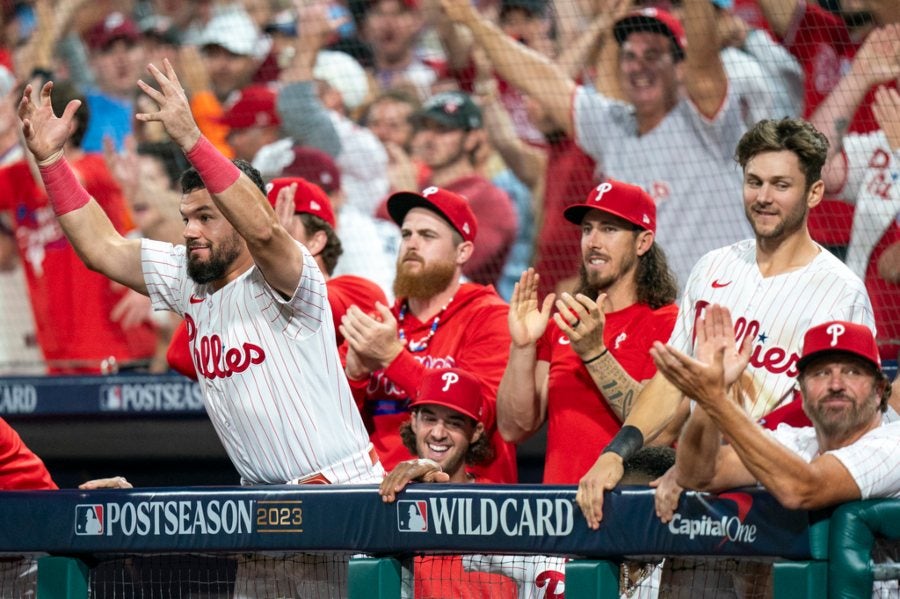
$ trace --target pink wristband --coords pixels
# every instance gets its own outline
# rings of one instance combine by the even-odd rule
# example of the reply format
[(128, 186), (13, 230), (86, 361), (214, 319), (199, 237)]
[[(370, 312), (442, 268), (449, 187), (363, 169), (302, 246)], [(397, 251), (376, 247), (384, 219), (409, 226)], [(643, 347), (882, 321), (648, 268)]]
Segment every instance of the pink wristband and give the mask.
[(84, 206), (90, 201), (91, 197), (78, 180), (65, 158), (61, 158), (50, 165), (39, 167), (39, 171), (48, 195), (50, 203), (56, 215), (60, 216)]
[(207, 138), (201, 135), (196, 144), (185, 155), (195, 168), (211, 194), (216, 194), (220, 193), (232, 185), (239, 179), (241, 172), (232, 162), (219, 152)]

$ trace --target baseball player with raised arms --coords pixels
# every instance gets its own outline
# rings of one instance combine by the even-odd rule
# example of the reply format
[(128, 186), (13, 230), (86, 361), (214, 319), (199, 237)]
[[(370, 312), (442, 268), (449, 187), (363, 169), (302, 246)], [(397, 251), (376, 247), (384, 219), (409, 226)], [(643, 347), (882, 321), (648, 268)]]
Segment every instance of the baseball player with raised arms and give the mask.
[(207, 412), (244, 484), (280, 484), (292, 482), (366, 483), (379, 481), (383, 474), (355, 406), (338, 357), (323, 276), (309, 251), (286, 232), (266, 199), (258, 173), (248, 165), (229, 161), (200, 134), (172, 65), (166, 60), (162, 71), (153, 65), (148, 66), (161, 91), (139, 81), (139, 88), (160, 106), (157, 112), (137, 114), (138, 120), (162, 122), (168, 134), (185, 152), (193, 167), (182, 178), (183, 195), (180, 208), (184, 222), (185, 246), (121, 237), (73, 174), (62, 152), (78, 102), (69, 103), (61, 117), (55, 117), (50, 102), (52, 81), (43, 86), (35, 101), (28, 85), (18, 108), (26, 143), (36, 160), (51, 203), (63, 230), (86, 264), (117, 282), (150, 296), (155, 307), (183, 313), (197, 351), (194, 357)]
[[(743, 199), (746, 216), (756, 237), (708, 253), (694, 267), (681, 300), (679, 316), (669, 345), (689, 355), (693, 353), (694, 323), (708, 305), (720, 304), (729, 308), (734, 318), (734, 334), (739, 344), (748, 339), (752, 346), (747, 373), (752, 383), (746, 393), (745, 410), (756, 419), (793, 399), (803, 333), (816, 324), (833, 320), (856, 322), (875, 329), (872, 309), (863, 284), (844, 264), (811, 239), (807, 226), (808, 211), (821, 201), (824, 189), (820, 171), (826, 160), (828, 143), (824, 136), (806, 121), (787, 119), (760, 121), (743, 136), (736, 149), (736, 160), (743, 168)], [(602, 517), (603, 492), (617, 485), (622, 475), (622, 460), (659, 435), (672, 420), (682, 401), (682, 393), (658, 373), (645, 386), (620, 431), (581, 480), (576, 497), (589, 526), (596, 529)], [(799, 402), (787, 409), (798, 411)]]
[[(335, 328), (339, 326), (341, 319), (351, 305), (358, 305), (365, 313), (373, 313), (377, 302), (386, 304), (387, 300), (381, 288), (370, 280), (354, 275), (330, 276), (342, 252), (342, 244), (335, 232), (336, 220), (331, 201), (326, 193), (319, 186), (299, 177), (275, 178), (266, 185), (267, 196), (282, 224), (294, 238), (302, 243), (312, 254), (326, 281), (328, 300)], [(194, 349), (183, 321), (170, 341), (167, 357), (169, 367), (197, 381), (197, 375), (193, 359)], [(343, 338), (336, 329), (336, 342), (339, 347)]]

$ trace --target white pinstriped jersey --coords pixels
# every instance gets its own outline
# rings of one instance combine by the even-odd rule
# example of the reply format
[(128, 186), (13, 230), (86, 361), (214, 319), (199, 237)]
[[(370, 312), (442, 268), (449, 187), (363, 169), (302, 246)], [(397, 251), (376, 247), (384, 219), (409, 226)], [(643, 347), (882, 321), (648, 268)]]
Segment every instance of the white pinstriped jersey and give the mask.
[(728, 308), (734, 321), (736, 341), (740, 344), (747, 335), (753, 336), (751, 360), (747, 370), (752, 379), (756, 398), (749, 410), (750, 416), (756, 420), (791, 399), (797, 373), (796, 363), (801, 352), (804, 333), (811, 327), (832, 320), (843, 320), (863, 324), (875, 331), (873, 312), (863, 282), (825, 248), (805, 267), (776, 276), (763, 277), (757, 265), (755, 240), (750, 239), (707, 253), (694, 267), (681, 300), (678, 318), (670, 342), (671, 346), (693, 355), (694, 321), (706, 305), (719, 304)]
[[(826, 452), (835, 457), (844, 465), (861, 491), (861, 499), (884, 498), (900, 498), (900, 471), (897, 467), (897, 447), (900, 442), (900, 423), (884, 424), (870, 431), (848, 446)], [(809, 463), (820, 453), (814, 427), (795, 428), (782, 423), (771, 434), (777, 441)]]
[(298, 243), (304, 256), (302, 275), (293, 297), (286, 301), (269, 286), (255, 266), (213, 294), (207, 285), (196, 284), (187, 274), (185, 247), (145, 239), (142, 243), (142, 270), (154, 308), (171, 310), (186, 316), (191, 350), (208, 413), (222, 443), (245, 484), (280, 484), (322, 471), (333, 482), (360, 481), (373, 472), (371, 462), (349, 458), (366, 454), (369, 440), (340, 363), (323, 276), (307, 249)]

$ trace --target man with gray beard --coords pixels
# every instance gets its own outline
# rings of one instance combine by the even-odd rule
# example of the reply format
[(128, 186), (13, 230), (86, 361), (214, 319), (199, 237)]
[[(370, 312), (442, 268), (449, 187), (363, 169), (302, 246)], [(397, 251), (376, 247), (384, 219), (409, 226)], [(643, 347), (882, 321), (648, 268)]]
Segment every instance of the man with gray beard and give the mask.
[(529, 437), (548, 421), (544, 482), (548, 484), (575, 484), (594, 461), (597, 455), (620, 428), (644, 382), (656, 373), (648, 351), (655, 340), (668, 340), (677, 316), (675, 279), (656, 240), (656, 207), (652, 197), (636, 186), (609, 179), (595, 188), (584, 202), (567, 207), (564, 217), (581, 228), (581, 285), (574, 296), (564, 292), (555, 303), (557, 312), (549, 323), (555, 294), (548, 295), (540, 305), (537, 298), (538, 276), (532, 268), (523, 273), (513, 292), (508, 321), (512, 344), (508, 363), (498, 393), (498, 429), (507, 441), (518, 442)]
[(340, 331), (345, 336), (346, 373), (374, 445), (387, 469), (393, 469), (399, 462), (416, 457), (403, 444), (399, 432), (401, 424), (409, 419), (409, 403), (425, 373), (430, 369), (460, 368), (469, 371), (481, 381), (484, 396), (481, 420), (494, 449), (495, 459), (471, 470), (476, 477), (502, 483), (516, 483), (517, 476), (514, 446), (503, 441), (495, 427), (496, 395), (508, 354), (509, 336), (505, 323), (508, 307), (491, 286), (461, 282), (462, 272), (474, 253), (478, 223), (467, 199), (444, 189), (430, 186), (421, 193), (402, 192), (392, 195), (387, 202), (388, 213), (401, 228), (401, 239), (394, 290), (396, 300), (392, 308), (376, 303), (377, 314), (368, 314), (354, 305), (344, 316)]

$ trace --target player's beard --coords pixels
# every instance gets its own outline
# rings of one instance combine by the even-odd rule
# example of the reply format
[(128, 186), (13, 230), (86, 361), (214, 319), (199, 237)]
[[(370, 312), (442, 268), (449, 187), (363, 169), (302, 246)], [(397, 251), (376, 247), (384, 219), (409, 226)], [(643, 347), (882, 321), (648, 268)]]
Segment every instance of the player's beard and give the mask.
[(762, 230), (758, 225), (755, 219), (752, 210), (754, 206), (750, 205), (745, 208), (745, 213), (757, 239), (768, 239), (772, 240), (785, 239), (802, 228), (806, 218), (808, 211), (807, 205), (801, 201), (795, 208), (790, 211), (785, 213), (781, 221), (775, 225), (769, 230)]
[(410, 272), (410, 265), (404, 261), (398, 260), (396, 277), (393, 286), (394, 295), (399, 298), (406, 298), (425, 299), (430, 298), (446, 290), (452, 282), (456, 273), (456, 263), (450, 260), (439, 260), (429, 263), (420, 260), (422, 267), (418, 272)]
[(600, 293), (608, 290), (615, 282), (635, 268), (638, 257), (634, 254), (629, 254), (623, 258), (617, 273), (605, 275), (601, 275), (594, 273), (589, 273), (583, 259), (581, 263), (579, 274), (579, 284), (575, 294), (581, 293), (592, 299), (596, 299)]
[(879, 403), (877, 395), (873, 394), (861, 402), (850, 402), (842, 409), (829, 409), (822, 406), (822, 402), (833, 395), (846, 396), (842, 393), (828, 394), (818, 402), (804, 402), (803, 407), (804, 411), (815, 426), (816, 430), (833, 439), (843, 439), (854, 432), (859, 430), (872, 421), (879, 408)]
[(211, 244), (208, 259), (203, 261), (194, 258), (194, 254), (190, 252), (187, 267), (188, 274), (193, 281), (199, 284), (209, 283), (224, 278), (230, 267), (240, 254), (242, 249), (241, 245), (242, 239), (235, 230), (231, 237), (220, 243)]

